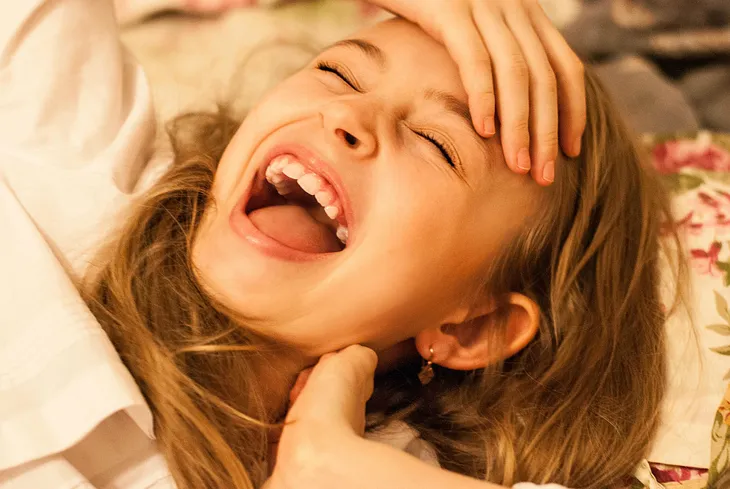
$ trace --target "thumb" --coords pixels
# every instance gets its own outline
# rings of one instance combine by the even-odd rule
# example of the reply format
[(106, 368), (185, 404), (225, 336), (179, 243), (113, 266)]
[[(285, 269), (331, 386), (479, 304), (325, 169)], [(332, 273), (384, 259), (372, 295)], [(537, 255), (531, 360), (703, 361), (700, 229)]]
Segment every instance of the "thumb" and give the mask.
[(308, 375), (302, 376), (299, 380), (303, 385), (299, 385), (296, 401), (289, 411), (289, 419), (329, 420), (331, 422), (344, 421), (357, 431), (360, 431), (361, 419), (364, 415), (365, 404), (373, 392), (374, 374), (377, 363), (377, 355), (371, 349), (357, 345), (353, 345), (335, 354), (325, 355)]
[[(342, 396), (347, 396), (364, 403), (369, 399), (373, 391), (373, 380), (378, 358), (373, 350), (359, 345), (352, 345), (337, 353), (324, 359), (318, 373), (319, 364), (312, 373), (318, 379), (309, 379), (318, 382), (327, 382), (332, 393)], [(355, 399), (354, 393), (360, 394), (359, 399)]]

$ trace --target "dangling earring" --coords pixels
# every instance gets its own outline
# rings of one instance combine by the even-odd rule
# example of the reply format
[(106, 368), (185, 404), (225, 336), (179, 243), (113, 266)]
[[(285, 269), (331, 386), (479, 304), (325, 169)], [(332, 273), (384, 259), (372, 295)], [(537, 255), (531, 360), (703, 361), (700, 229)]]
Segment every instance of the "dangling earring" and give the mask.
[(429, 357), (418, 374), (418, 377), (422, 385), (426, 385), (430, 383), (433, 379), (435, 374), (432, 366), (433, 364), (432, 360), (434, 353), (433, 347), (429, 347)]

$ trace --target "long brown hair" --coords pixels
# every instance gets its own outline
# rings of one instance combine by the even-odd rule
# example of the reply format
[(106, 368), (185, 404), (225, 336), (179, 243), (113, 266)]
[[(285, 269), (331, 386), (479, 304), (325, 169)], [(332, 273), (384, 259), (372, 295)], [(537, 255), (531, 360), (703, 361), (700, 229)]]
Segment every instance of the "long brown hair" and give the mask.
[[(443, 467), (507, 486), (522, 481), (561, 483), (573, 487), (606, 488), (627, 477), (646, 454), (659, 423), (659, 406), (665, 390), (664, 314), (659, 295), (660, 232), (670, 216), (666, 194), (595, 78), (587, 73), (588, 118), (581, 157), (560, 164), (555, 182), (547, 192), (540, 212), (506, 248), (485, 279), (483, 294), (518, 291), (531, 297), (541, 307), (542, 317), (537, 337), (517, 355), (484, 371), (462, 373), (439, 370), (436, 380), (424, 388), (416, 380), (417, 363), (379, 378), (371, 407), (378, 425), (395, 418), (405, 419), (433, 446)], [(266, 477), (267, 423), (272, 421), (261, 405), (261, 391), (250, 366), (251, 355), (267, 346), (206, 293), (195, 276), (190, 254), (204, 209), (213, 203), (210, 192), (218, 161), (238, 125), (222, 113), (182, 115), (169, 126), (176, 160), (169, 171), (135, 206), (123, 229), (100, 257), (101, 268), (89, 278), (85, 291), (87, 302), (140, 386), (152, 410), (158, 444), (180, 489), (238, 489), (259, 487)]]

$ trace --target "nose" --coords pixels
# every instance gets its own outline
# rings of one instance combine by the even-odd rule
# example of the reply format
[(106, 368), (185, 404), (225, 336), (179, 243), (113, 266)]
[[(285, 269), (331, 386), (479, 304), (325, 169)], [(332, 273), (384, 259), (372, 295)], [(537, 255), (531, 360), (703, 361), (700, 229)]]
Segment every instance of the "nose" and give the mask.
[(322, 111), (323, 126), (329, 137), (335, 144), (357, 157), (366, 158), (375, 154), (377, 150), (378, 143), (375, 131), (375, 124), (372, 107), (369, 108), (356, 102), (339, 100), (329, 103)]

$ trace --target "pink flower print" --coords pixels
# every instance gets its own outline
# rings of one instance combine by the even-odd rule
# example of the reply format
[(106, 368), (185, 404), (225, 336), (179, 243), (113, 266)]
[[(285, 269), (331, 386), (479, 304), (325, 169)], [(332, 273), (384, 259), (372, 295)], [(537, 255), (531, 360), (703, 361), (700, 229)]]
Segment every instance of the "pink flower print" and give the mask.
[(669, 141), (655, 146), (653, 153), (654, 163), (659, 172), (665, 174), (676, 173), (686, 167), (721, 172), (730, 171), (730, 153), (722, 148), (711, 143), (711, 139), (701, 136), (694, 140)]
[(718, 209), (720, 205), (719, 202), (705, 192), (698, 192), (697, 196), (701, 203), (713, 209)]
[(690, 250), (692, 266), (696, 270), (701, 274), (708, 274), (712, 276), (720, 275), (720, 270), (717, 264), (719, 258), (719, 254), (722, 246), (720, 242), (716, 241), (710, 245), (709, 249), (705, 250), (696, 248)]
[(715, 192), (722, 197), (729, 203), (730, 203), (730, 193), (726, 192), (722, 190), (717, 189)]
[[(701, 234), (703, 229), (703, 223), (697, 219), (694, 211), (690, 211), (682, 218), (674, 222), (674, 229), (681, 233), (683, 231), (696, 236)], [(672, 229), (669, 225), (665, 225), (661, 235), (667, 235)]]
[(728, 217), (728, 215), (723, 212), (719, 212), (715, 215), (716, 221), (715, 223), (718, 228), (720, 228), (724, 231), (726, 231), (730, 226), (730, 217)]
[(688, 467), (673, 466), (660, 464), (650, 464), (651, 470), (658, 483), (668, 483), (672, 482), (679, 483), (690, 481), (703, 478), (707, 472), (707, 470)]
[(694, 208), (699, 212), (694, 217), (695, 220), (700, 221), (702, 225), (711, 226), (715, 227), (716, 231), (721, 234), (725, 234), (730, 228), (730, 194), (719, 190), (715, 190), (710, 193), (700, 191), (697, 194), (697, 203)]

